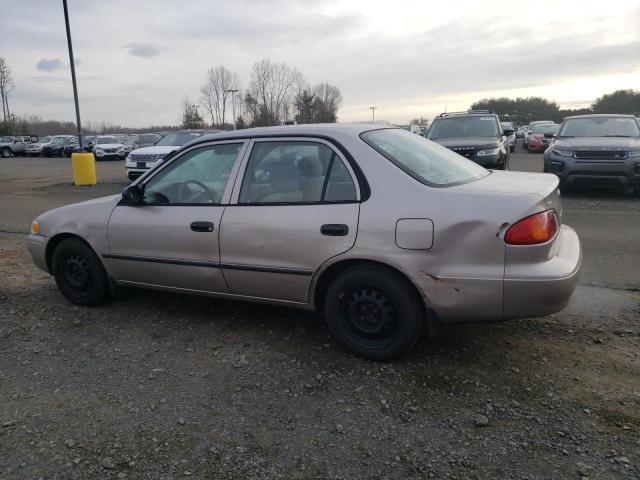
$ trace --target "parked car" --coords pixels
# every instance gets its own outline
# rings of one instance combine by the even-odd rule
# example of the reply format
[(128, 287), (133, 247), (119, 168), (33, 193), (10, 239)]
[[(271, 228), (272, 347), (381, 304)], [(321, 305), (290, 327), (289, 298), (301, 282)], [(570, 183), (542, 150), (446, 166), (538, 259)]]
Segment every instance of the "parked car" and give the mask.
[(116, 136), (110, 136), (106, 135), (104, 136), (97, 136), (92, 148), (92, 150), (97, 161), (116, 159), (123, 160), (125, 157), (124, 146)]
[(505, 130), (509, 130), (513, 132), (511, 134), (507, 136), (507, 140), (510, 150), (510, 152), (514, 152), (515, 148), (516, 140), (516, 135), (514, 126), (512, 122), (506, 122), (504, 121), (500, 123), (504, 131)]
[(548, 174), (490, 171), (435, 143), (401, 129), (364, 124), (334, 124), (258, 128), (201, 136), (183, 146), (160, 166), (125, 188), (124, 193), (62, 207), (39, 215), (33, 223), (26, 245), (37, 266), (53, 275), (62, 294), (75, 305), (103, 304), (117, 286), (134, 286), (215, 297), (271, 303), (323, 312), (333, 337), (352, 352), (372, 360), (389, 360), (410, 349), (424, 330), (434, 336), (440, 323), (522, 318), (554, 313), (565, 307), (575, 287), (581, 263), (580, 241), (574, 230), (562, 223), (558, 178)]
[(45, 157), (49, 157), (64, 156), (64, 147), (68, 145), (72, 141), (74, 137), (73, 135), (55, 135), (48, 144), (44, 145), (42, 149), (42, 153)]
[(134, 180), (150, 169), (155, 168), (168, 155), (190, 141), (207, 133), (212, 133), (221, 132), (221, 130), (183, 130), (169, 133), (154, 145), (149, 147), (139, 148), (131, 152), (127, 157), (125, 163), (125, 172), (130, 180)]
[(129, 136), (124, 139), (123, 143), (124, 151), (125, 155), (127, 155), (133, 150), (137, 148), (138, 148), (135, 137), (134, 137)]
[(529, 124), (523, 135), (523, 145), (524, 149), (528, 149), (528, 144), (529, 138), (535, 125), (544, 124), (552, 124), (556, 123), (550, 120), (545, 120), (543, 121), (534, 121)]
[(16, 136), (5, 136), (0, 138), (0, 157), (6, 158), (12, 155), (26, 155), (26, 148), (28, 144), (38, 142), (38, 137), (34, 135), (20, 135)]
[(548, 147), (551, 141), (551, 137), (545, 135), (547, 134), (556, 135), (560, 125), (556, 124), (537, 124), (539, 125), (534, 125), (529, 138), (527, 149), (530, 153), (537, 152), (544, 152)]
[(429, 128), (426, 137), (485, 167), (495, 169), (507, 169), (510, 151), (506, 137), (514, 131), (507, 129), (503, 129), (497, 116), (492, 110), (471, 110), (463, 112), (442, 113), (435, 118)]
[(37, 142), (28, 143), (25, 149), (26, 156), (41, 156), (43, 147), (49, 143), (53, 137), (51, 136), (42, 136), (44, 137), (39, 137)]
[(636, 195), (640, 197), (640, 120), (632, 115), (595, 114), (566, 117), (544, 155), (544, 171), (556, 174), (563, 184), (610, 185), (633, 188)]
[(142, 148), (151, 146), (157, 143), (163, 136), (158, 133), (147, 133), (145, 134), (140, 134), (137, 141), (138, 148)]
[(523, 138), (524, 134), (524, 133), (528, 127), (525, 125), (518, 127), (517, 131), (516, 132), (516, 137), (519, 138)]
[(63, 149), (63, 155), (67, 157), (71, 157), (73, 153), (84, 152), (92, 152), (93, 147), (96, 137), (94, 136), (83, 136), (83, 148), (80, 148), (79, 142), (77, 137), (74, 137)]
[(407, 131), (420, 135), (421, 133), (420, 127), (418, 125), (412, 124), (410, 125), (399, 125), (399, 127)]

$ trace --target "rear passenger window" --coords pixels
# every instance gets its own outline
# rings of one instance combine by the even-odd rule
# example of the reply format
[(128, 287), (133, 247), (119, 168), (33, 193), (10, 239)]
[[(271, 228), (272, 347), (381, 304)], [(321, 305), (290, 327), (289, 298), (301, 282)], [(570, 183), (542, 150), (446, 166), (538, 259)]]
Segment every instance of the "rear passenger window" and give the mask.
[(321, 143), (301, 141), (289, 141), (285, 142), (256, 142), (252, 150), (244, 177), (240, 194), (239, 204), (272, 204), (313, 203), (347, 201), (356, 201), (355, 186), (348, 171), (338, 156), (327, 146)]

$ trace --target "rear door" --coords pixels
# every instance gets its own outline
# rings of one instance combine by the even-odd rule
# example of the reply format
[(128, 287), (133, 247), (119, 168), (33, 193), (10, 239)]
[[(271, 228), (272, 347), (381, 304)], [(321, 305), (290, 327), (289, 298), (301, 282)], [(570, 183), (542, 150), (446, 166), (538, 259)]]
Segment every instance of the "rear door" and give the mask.
[(313, 273), (327, 260), (350, 249), (354, 244), (357, 232), (360, 194), (358, 184), (351, 168), (341, 155), (331, 144), (320, 139), (298, 138), (253, 140), (241, 170), (245, 172), (236, 182), (231, 203), (223, 215), (220, 237), (222, 271), (232, 293), (242, 295), (304, 303), (308, 301), (310, 284)]

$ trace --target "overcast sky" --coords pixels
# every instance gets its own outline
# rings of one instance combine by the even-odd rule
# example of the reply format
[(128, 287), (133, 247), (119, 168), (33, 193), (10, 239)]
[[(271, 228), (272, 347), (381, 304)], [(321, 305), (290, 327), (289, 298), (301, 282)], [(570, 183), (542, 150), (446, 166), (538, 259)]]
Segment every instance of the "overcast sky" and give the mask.
[[(419, 115), (431, 117), (445, 109), (466, 109), (473, 101), (486, 96), (544, 96), (570, 108), (589, 104), (599, 95), (621, 88), (640, 88), (640, 3), (630, 0), (504, 2), (500, 1), (426, 1), (325, 0), (301, 1), (271, 0), (252, 1), (68, 0), (83, 121), (139, 126), (178, 123), (180, 103), (187, 96), (195, 102), (207, 68), (220, 63), (237, 72), (246, 87), (253, 62), (264, 57), (298, 68), (310, 83), (327, 81), (340, 87), (345, 100), (339, 113), (339, 121), (369, 120), (369, 106), (377, 105), (376, 118), (403, 123)], [(20, 115), (36, 114), (47, 119), (74, 119), (74, 115), (62, 2), (53, 0), (3, 1), (0, 52), (12, 69), (16, 85), (10, 99), (13, 111)]]

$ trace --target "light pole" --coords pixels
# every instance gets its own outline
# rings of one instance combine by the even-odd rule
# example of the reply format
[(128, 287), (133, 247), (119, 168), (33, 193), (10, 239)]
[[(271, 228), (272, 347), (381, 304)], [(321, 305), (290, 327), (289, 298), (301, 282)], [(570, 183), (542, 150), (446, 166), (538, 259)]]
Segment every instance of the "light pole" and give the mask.
[(235, 132), (236, 128), (236, 122), (235, 103), (235, 94), (240, 90), (236, 89), (231, 89), (227, 90), (227, 92), (232, 94), (232, 103), (233, 123), (233, 129)]
[(375, 123), (375, 109), (379, 108), (376, 106), (370, 106), (369, 108), (372, 112), (372, 122)]
[(77, 125), (79, 146), (81, 152), (83, 149), (83, 142), (81, 130), (81, 126), (79, 106), (75, 70), (74, 59), (70, 29), (67, 4), (67, 0), (63, 0), (63, 6), (65, 21), (70, 64), (74, 97), (76, 114)]

